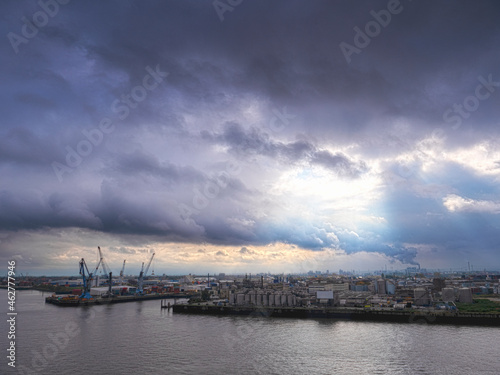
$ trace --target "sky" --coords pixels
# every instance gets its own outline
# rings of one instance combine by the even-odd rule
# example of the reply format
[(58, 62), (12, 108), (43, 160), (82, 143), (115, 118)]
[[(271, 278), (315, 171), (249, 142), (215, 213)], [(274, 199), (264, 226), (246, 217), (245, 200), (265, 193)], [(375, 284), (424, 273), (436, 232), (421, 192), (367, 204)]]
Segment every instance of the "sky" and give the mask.
[(155, 252), (152, 269), (156, 274), (292, 272), (421, 268), (436, 269), (500, 269), (500, 22), (500, 4), (496, 1), (311, 1), (283, 0), (147, 1), (7, 0), (1, 2), (0, 89), (0, 265), (16, 259), (16, 272), (33, 275), (76, 275), (81, 257), (93, 268), (97, 260), (97, 246), (101, 246), (108, 266), (117, 274), (126, 259), (125, 273), (136, 274)]

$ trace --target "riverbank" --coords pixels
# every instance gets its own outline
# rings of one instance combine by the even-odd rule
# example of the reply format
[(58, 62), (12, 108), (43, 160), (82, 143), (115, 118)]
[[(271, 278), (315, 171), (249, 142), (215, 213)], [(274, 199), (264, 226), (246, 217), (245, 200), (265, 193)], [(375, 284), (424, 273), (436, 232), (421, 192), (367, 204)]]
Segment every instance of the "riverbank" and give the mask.
[(332, 308), (310, 307), (279, 307), (275, 308), (265, 307), (256, 307), (234, 306), (230, 305), (222, 306), (217, 306), (197, 304), (190, 304), (186, 305), (173, 305), (174, 313), (202, 314), (213, 315), (231, 315), (287, 318), (310, 319), (323, 318), (356, 321), (367, 321), (413, 323), (470, 325), (500, 326), (500, 314), (484, 314), (437, 311), (428, 312), (423, 310), (380, 310), (361, 308)]

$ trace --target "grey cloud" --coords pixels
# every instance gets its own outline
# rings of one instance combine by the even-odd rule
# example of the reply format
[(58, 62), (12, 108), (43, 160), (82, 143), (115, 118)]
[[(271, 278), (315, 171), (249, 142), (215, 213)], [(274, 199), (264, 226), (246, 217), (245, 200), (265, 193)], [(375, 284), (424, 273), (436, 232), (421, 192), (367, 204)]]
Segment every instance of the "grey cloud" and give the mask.
[[(330, 1), (254, 1), (245, 2), (220, 22), (211, 2), (185, 1), (101, 1), (71, 2), (62, 8), (56, 17), (15, 54), (8, 40), (0, 45), (1, 78), (0, 97), (0, 225), (7, 231), (80, 228), (99, 234), (111, 233), (137, 246), (154, 239), (239, 246), (262, 245), (280, 241), (318, 251), (324, 248), (345, 248), (346, 252), (376, 251), (410, 264), (416, 260), (415, 247), (406, 243), (425, 244), (448, 249), (474, 249), (492, 253), (498, 246), (498, 218), (485, 214), (446, 212), (442, 206), (442, 194), (455, 194), (480, 201), (498, 201), (498, 183), (493, 177), (474, 174), (459, 165), (442, 165), (440, 177), (426, 172), (419, 160), (412, 164), (412, 175), (404, 175), (393, 158), (416, 149), (418, 142), (440, 127), (445, 134), (442, 148), (449, 150), (499, 138), (499, 87), (455, 129), (443, 120), (443, 112), (474, 94), (480, 75), (500, 82), (499, 49), (493, 48), (500, 34), (498, 19), (500, 7), (496, 1), (402, 2), (404, 10), (348, 64), (338, 46), (342, 41), (353, 43), (355, 25), (361, 28), (372, 18), (369, 11), (387, 8), (387, 1), (334, 2)], [(269, 196), (266, 189), (278, 180), (276, 172), (290, 167), (319, 166), (341, 178), (355, 180), (373, 172), (370, 166), (379, 162), (387, 176), (397, 177), (380, 187), (381, 200), (373, 210), (380, 210), (390, 229), (362, 228), (357, 239), (347, 234), (348, 229), (331, 226), (324, 217), (301, 218), (296, 214), (281, 219), (272, 212), (288, 198)], [(59, 184), (50, 166), (53, 161), (64, 162), (67, 146), (75, 147), (84, 138), (81, 130), (95, 128), (103, 117), (112, 117), (117, 127)], [(168, 79), (136, 106), (124, 120), (118, 120), (110, 105), (142, 82), (146, 66), (157, 66), (169, 73)], [(177, 208), (180, 203), (192, 206), (195, 190), (201, 191), (233, 159), (240, 163), (242, 174), (230, 178), (205, 208), (184, 219)], [(39, 9), (36, 2), (2, 2), (0, 7), (5, 17), (4, 30), (20, 33), (22, 16), (29, 17)], [(278, 135), (267, 128), (274, 109), (286, 107), (296, 116)]]
[(136, 254), (136, 252), (134, 249), (130, 249), (122, 246), (123, 247), (111, 247), (107, 249), (110, 252), (118, 253), (123, 254)]
[(230, 123), (225, 126), (223, 133), (210, 133), (204, 130), (201, 134), (202, 138), (212, 142), (223, 144), (230, 147), (232, 152), (239, 156), (256, 155), (260, 155), (272, 158), (286, 165), (295, 164), (303, 162), (324, 167), (335, 173), (340, 177), (355, 178), (368, 171), (366, 164), (362, 161), (358, 162), (351, 160), (345, 155), (340, 152), (334, 154), (327, 150), (321, 149), (307, 141), (303, 140), (287, 143), (272, 140), (267, 133), (264, 133), (257, 128), (253, 127), (247, 131), (239, 124)]
[(249, 249), (246, 247), (242, 247), (239, 251), (240, 254), (252, 254), (256, 253), (254, 251)]

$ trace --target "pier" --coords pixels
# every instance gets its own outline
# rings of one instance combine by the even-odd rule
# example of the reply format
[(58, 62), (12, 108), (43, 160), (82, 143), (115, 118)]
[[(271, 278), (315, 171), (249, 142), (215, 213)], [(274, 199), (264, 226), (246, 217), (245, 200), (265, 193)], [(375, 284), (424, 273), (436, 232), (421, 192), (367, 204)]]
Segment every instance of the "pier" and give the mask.
[(168, 309), (173, 308), (174, 305), (176, 305), (177, 299), (178, 298), (174, 298), (174, 302), (172, 305), (171, 302), (165, 299), (162, 299), (161, 302), (161, 308), (164, 309), (164, 308)]

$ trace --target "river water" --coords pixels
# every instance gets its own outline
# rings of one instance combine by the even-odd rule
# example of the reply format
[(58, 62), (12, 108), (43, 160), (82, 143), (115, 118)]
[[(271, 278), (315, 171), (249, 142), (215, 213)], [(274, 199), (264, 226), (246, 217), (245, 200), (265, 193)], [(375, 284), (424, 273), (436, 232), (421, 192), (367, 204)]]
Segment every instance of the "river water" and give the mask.
[[(423, 324), (408, 324), (243, 317), (221, 317), (175, 314), (171, 310), (161, 309), (159, 300), (80, 308), (63, 308), (44, 303), (45, 295), (37, 291), (18, 291), (16, 297), (16, 369), (9, 366), (5, 354), (0, 365), (0, 374), (191, 374), (447, 374), (500, 374), (500, 328), (492, 327), (443, 326)], [(4, 316), (2, 320), (2, 352), (8, 354), (7, 292), (0, 289), (0, 301)]]

